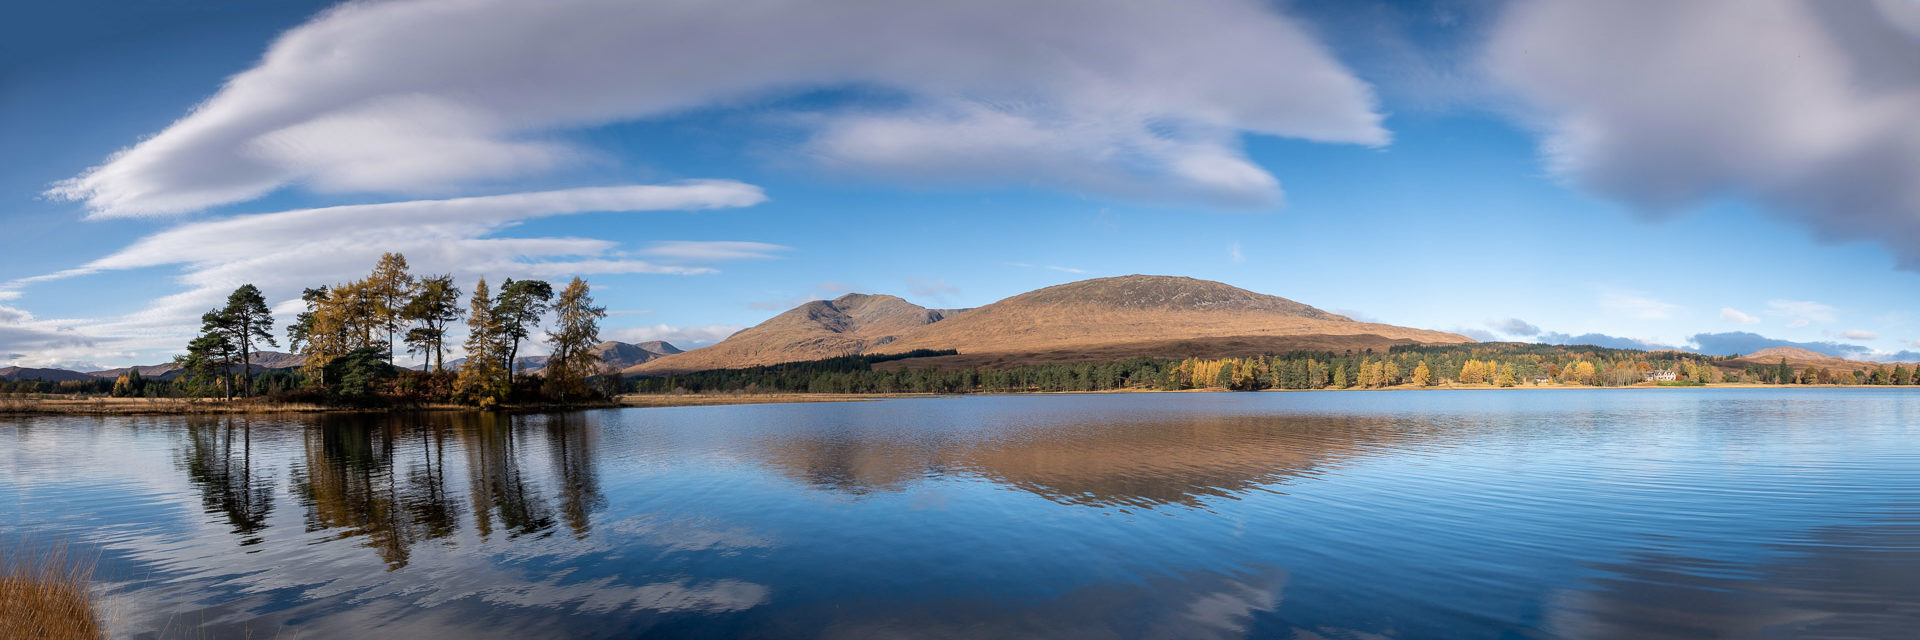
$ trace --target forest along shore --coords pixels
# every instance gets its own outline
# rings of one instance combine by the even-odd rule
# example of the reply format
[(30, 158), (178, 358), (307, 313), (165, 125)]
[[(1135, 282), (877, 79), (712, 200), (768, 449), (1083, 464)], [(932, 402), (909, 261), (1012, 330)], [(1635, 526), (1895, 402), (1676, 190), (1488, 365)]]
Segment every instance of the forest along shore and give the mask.
[[(394, 413), (480, 410), (465, 404), (433, 404), (408, 407), (358, 408), (312, 404), (155, 398), (80, 398), (49, 396), (45, 397), (0, 397), (0, 416), (69, 415), (262, 415), (296, 413)], [(917, 398), (956, 397), (967, 395), (1030, 395), (1239, 393), (1233, 390), (1220, 388), (1173, 390), (1128, 388), (1091, 391), (1054, 391), (935, 393), (892, 392), (888, 393), (723, 392), (703, 393), (639, 393), (622, 395), (610, 402), (562, 405), (507, 405), (493, 409), (512, 413), (624, 408), (647, 408), (868, 401)], [(1821, 388), (1912, 389), (1920, 386), (1860, 385), (1784, 386), (1755, 383), (1724, 383), (1696, 385), (1668, 385), (1648, 384), (1608, 387), (1568, 384), (1521, 385), (1506, 387), (1490, 384), (1448, 384), (1421, 386), (1408, 384), (1386, 387), (1333, 389), (1264, 389), (1257, 392), (1339, 391), (1344, 392), (1479, 390), (1487, 391), (1660, 389), (1664, 390)]]

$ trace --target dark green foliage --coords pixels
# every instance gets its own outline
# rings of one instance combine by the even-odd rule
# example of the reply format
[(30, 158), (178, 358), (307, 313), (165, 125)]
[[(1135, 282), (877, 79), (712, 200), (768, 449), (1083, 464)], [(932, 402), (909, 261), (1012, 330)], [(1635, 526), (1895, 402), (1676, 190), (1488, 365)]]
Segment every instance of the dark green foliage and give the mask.
[(389, 363), (387, 350), (377, 347), (361, 347), (353, 350), (342, 356), (332, 359), (324, 368), (324, 379), (328, 381), (327, 392), (333, 397), (350, 404), (362, 404), (373, 402), (385, 384), (397, 376), (397, 369)]
[(518, 347), (521, 341), (529, 337), (538, 325), (541, 317), (549, 308), (554, 292), (548, 282), (537, 280), (524, 280), (516, 281), (509, 278), (501, 286), (495, 300), (493, 315), (508, 346), (502, 365), (506, 368), (509, 385), (516, 377)]

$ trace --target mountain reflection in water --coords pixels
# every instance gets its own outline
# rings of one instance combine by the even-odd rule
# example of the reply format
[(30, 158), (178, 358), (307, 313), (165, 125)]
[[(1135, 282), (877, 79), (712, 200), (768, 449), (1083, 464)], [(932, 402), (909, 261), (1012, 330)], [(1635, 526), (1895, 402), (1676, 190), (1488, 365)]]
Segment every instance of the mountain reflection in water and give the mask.
[(357, 416), (0, 419), (0, 540), (66, 540), (100, 557), (101, 593), (121, 611), (119, 636), (140, 637), (312, 636), (485, 637), (733, 636), (756, 637), (1644, 637), (1805, 636), (1892, 637), (1919, 624), (1920, 444), (1909, 417), (1920, 414), (1920, 393), (1745, 390), (1730, 392), (1350, 393), (983, 397), (836, 404), (709, 407), (509, 416), (464, 412)]

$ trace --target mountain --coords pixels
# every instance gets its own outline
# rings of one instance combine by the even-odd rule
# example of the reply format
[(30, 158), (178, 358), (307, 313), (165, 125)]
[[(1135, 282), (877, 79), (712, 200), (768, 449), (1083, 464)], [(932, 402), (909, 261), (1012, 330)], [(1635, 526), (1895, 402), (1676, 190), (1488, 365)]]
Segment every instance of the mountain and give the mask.
[[(89, 372), (83, 374), (94, 378), (115, 379), (128, 372), (137, 370), (142, 377), (149, 378), (170, 379), (178, 375), (179, 365), (170, 362), (162, 364), (126, 367)], [(304, 356), (284, 352), (263, 351), (250, 354), (250, 369), (256, 373), (269, 370), (298, 367), (304, 364)]]
[(1783, 358), (1788, 364), (1796, 369), (1811, 367), (1818, 369), (1827, 369), (1834, 372), (1876, 369), (1883, 366), (1891, 366), (1897, 363), (1885, 363), (1849, 360), (1816, 352), (1798, 347), (1773, 347), (1732, 359), (1719, 362), (1719, 367), (1738, 370), (1750, 365), (1769, 367), (1777, 366)]
[[(1384, 350), (1396, 344), (1473, 342), (1467, 336), (1357, 321), (1284, 298), (1262, 294), (1216, 282), (1180, 277), (1134, 275), (1088, 280), (1043, 288), (960, 313), (929, 310), (890, 296), (849, 295), (833, 301), (814, 301), (739, 333), (718, 344), (628, 369), (630, 375), (660, 374), (814, 359), (854, 353), (900, 353), (919, 349), (958, 350), (960, 355), (896, 360), (878, 366), (1002, 367), (1045, 362), (1111, 361), (1137, 357), (1242, 356), (1297, 350), (1336, 351)], [(867, 321), (841, 308), (883, 309), (890, 323)]]
[[(651, 341), (634, 344), (615, 341), (605, 341), (590, 348), (590, 351), (601, 356), (603, 360), (619, 369), (624, 369), (662, 357), (682, 353), (682, 350), (664, 341)], [(525, 373), (539, 373), (548, 361), (548, 356), (526, 356), (518, 359), (520, 370)], [(447, 362), (446, 368), (450, 371), (456, 371), (465, 363), (466, 357)]]
[[(683, 353), (684, 351), (664, 341), (652, 341), (635, 344), (615, 341), (606, 341), (593, 346), (589, 351), (600, 356), (603, 363), (613, 366), (616, 370), (622, 370), (666, 356)], [(548, 356), (532, 356), (520, 359), (523, 369), (527, 373), (537, 373), (543, 370), (548, 359)]]
[(96, 379), (88, 374), (61, 369), (26, 368), (14, 366), (0, 368), (0, 380), (41, 380), (51, 382), (82, 381), (90, 381)]
[(853, 293), (830, 300), (810, 301), (753, 327), (738, 332), (717, 344), (649, 362), (626, 370), (628, 374), (651, 372), (678, 372), (772, 364), (804, 360), (813, 360), (867, 352), (893, 351), (887, 346), (909, 331), (938, 322), (958, 312), (925, 308), (894, 296)]

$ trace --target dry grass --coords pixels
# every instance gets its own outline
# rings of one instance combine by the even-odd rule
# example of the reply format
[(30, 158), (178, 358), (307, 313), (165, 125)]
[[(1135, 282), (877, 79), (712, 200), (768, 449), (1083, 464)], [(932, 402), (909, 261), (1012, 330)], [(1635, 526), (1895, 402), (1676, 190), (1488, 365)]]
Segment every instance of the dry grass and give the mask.
[(94, 609), (89, 592), (93, 568), (91, 562), (71, 562), (62, 546), (38, 552), (27, 551), (27, 546), (23, 544), (8, 550), (0, 562), (0, 638), (43, 639), (53, 640), (105, 638), (103, 627)]

